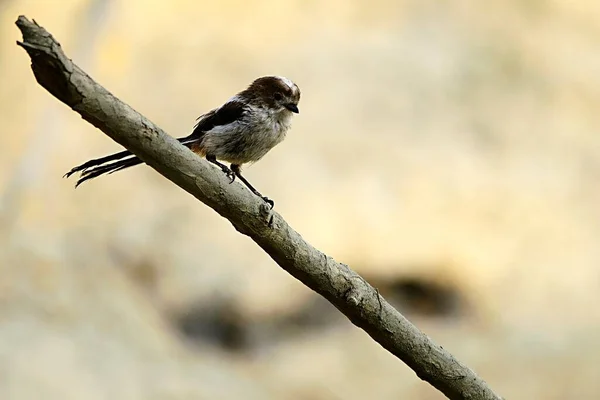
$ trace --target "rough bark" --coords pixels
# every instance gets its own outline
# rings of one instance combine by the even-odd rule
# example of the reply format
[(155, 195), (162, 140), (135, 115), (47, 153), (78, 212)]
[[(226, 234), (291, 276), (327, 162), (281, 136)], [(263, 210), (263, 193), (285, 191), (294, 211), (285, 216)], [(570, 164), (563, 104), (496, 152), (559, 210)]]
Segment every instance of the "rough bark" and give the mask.
[(252, 239), (283, 269), (329, 301), (356, 325), (364, 330), (378, 343), (413, 369), (418, 377), (428, 382), (451, 399), (500, 399), (481, 378), (414, 326), (386, 301), (373, 287), (346, 265), (338, 262), (310, 245), (274, 211), (238, 183), (230, 184), (224, 174), (201, 159), (164, 132), (145, 117), (117, 98), (91, 78), (65, 55), (60, 45), (44, 28), (20, 15), (16, 23), (23, 35), (23, 42), (16, 42), (29, 53), (36, 81), (53, 95), (111, 138), (132, 152), (161, 174), (211, 208), (232, 223), (236, 230)]

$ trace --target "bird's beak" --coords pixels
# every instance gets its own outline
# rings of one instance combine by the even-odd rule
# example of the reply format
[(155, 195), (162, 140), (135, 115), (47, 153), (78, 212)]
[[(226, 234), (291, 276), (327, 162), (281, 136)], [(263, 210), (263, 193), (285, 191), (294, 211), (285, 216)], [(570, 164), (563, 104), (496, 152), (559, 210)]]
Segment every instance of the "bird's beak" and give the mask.
[(294, 113), (299, 113), (299, 110), (296, 104), (290, 103), (285, 105), (285, 108)]

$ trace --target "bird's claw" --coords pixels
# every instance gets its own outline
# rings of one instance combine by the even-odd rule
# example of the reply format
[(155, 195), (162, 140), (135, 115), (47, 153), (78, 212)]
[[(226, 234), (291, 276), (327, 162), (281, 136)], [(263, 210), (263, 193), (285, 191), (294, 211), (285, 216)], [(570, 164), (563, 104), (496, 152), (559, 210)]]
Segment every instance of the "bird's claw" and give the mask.
[(265, 196), (261, 196), (262, 200), (266, 202), (268, 204), (269, 204), (271, 209), (275, 208), (274, 207), (274, 201)]
[(230, 180), (230, 184), (234, 182), (236, 177), (235, 173), (230, 169), (226, 167), (225, 166), (222, 170)]

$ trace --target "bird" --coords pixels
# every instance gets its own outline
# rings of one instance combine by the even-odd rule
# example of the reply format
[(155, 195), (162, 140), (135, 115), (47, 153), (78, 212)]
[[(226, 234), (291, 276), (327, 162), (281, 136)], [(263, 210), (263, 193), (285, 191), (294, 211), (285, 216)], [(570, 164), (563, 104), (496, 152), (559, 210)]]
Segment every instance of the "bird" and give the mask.
[[(291, 125), (292, 114), (299, 114), (298, 104), (300, 99), (300, 88), (291, 80), (282, 76), (264, 76), (256, 79), (245, 89), (236, 94), (222, 105), (198, 117), (191, 134), (177, 139), (180, 143), (222, 170), (233, 184), (238, 177), (252, 193), (259, 197), (273, 208), (274, 202), (256, 190), (241, 173), (242, 165), (256, 162), (263, 158), (271, 149), (284, 140)], [(67, 178), (79, 171), (80, 176), (75, 186), (105, 174), (109, 174), (144, 163), (129, 151), (125, 150), (111, 155), (88, 161), (73, 168), (63, 176)], [(218, 160), (230, 163), (229, 167)]]

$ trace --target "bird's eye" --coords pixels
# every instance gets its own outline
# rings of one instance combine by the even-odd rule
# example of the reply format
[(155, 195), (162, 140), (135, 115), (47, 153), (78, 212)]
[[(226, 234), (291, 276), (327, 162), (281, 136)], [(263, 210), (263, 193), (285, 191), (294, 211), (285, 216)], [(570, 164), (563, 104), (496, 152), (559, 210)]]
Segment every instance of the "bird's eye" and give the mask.
[(277, 92), (276, 91), (273, 96), (276, 101), (281, 101), (283, 97), (281, 93)]

